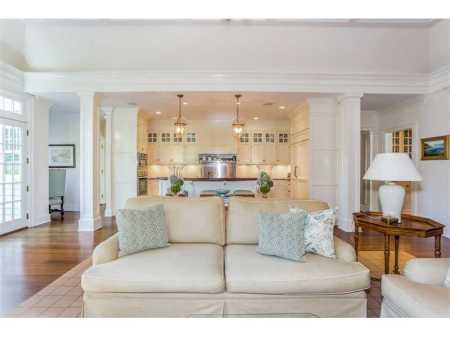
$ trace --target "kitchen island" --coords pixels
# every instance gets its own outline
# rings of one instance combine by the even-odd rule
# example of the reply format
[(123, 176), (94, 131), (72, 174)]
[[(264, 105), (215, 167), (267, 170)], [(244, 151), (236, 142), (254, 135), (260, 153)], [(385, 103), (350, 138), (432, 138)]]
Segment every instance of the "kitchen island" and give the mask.
[[(187, 191), (190, 197), (198, 197), (203, 190), (229, 190), (231, 194), (234, 190), (249, 190), (256, 193), (257, 187), (257, 178), (253, 177), (221, 178), (200, 178), (194, 177), (190, 178), (184, 178), (183, 190)], [(149, 195), (165, 195), (169, 189), (170, 183), (167, 177), (154, 177), (149, 179)], [(288, 179), (273, 179), (274, 183), (273, 191), (269, 195), (269, 197), (278, 197), (284, 199), (289, 198), (290, 194), (290, 185)]]

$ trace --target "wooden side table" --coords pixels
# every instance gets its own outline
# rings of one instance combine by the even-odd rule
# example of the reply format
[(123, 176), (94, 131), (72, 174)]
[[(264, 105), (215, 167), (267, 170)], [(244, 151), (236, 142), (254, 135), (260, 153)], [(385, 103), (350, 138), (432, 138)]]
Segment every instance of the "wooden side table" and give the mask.
[(395, 254), (394, 273), (399, 275), (399, 246), (400, 236), (413, 236), (425, 238), (431, 237), (435, 237), (435, 243), (434, 254), (436, 258), (441, 258), (441, 237), (443, 233), (444, 225), (430, 219), (412, 215), (402, 214), (402, 223), (388, 224), (382, 221), (380, 212), (362, 212), (358, 213), (353, 213), (353, 218), (355, 226), (355, 231), (354, 238), (356, 255), (358, 259), (359, 229), (372, 230), (384, 234), (385, 274), (389, 274), (390, 246), (390, 239), (393, 235), (395, 242)]

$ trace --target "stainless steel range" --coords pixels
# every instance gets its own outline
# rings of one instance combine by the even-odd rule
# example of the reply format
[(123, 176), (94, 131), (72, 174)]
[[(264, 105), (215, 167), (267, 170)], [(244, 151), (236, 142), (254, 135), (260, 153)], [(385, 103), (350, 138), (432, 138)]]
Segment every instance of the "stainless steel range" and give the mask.
[(201, 166), (201, 174), (202, 178), (236, 178), (236, 154), (199, 154), (199, 162)]

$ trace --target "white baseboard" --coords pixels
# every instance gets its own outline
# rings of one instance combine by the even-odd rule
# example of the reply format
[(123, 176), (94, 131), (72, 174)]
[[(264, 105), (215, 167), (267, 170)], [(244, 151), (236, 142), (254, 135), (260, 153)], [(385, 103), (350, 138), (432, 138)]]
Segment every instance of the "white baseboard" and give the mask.
[(32, 218), (30, 222), (28, 227), (34, 227), (47, 223), (51, 221), (50, 216), (49, 214), (41, 216), (34, 218)]
[(88, 232), (92, 232), (102, 228), (101, 217), (97, 217), (95, 218), (84, 218), (79, 220), (78, 225), (78, 231), (83, 232), (87, 231)]

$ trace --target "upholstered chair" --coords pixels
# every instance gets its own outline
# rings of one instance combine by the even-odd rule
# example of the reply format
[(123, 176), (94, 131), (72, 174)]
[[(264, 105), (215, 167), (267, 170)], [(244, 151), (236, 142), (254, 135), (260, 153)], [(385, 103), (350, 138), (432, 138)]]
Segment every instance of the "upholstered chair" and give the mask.
[(395, 275), (393, 274), (383, 275), (381, 284), (383, 300), (381, 311), (381, 317), (450, 317), (450, 289), (443, 286), (450, 267), (450, 258), (416, 258), (407, 262), (403, 275)]

